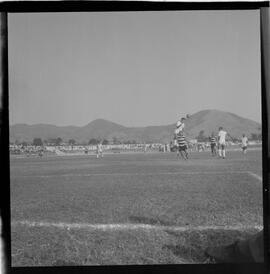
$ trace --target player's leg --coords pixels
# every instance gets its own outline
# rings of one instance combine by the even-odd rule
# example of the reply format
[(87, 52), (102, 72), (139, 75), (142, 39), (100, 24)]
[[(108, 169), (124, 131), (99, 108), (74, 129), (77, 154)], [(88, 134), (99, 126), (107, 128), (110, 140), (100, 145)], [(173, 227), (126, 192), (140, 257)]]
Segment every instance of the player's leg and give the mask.
[(212, 156), (215, 156), (216, 154), (216, 148), (215, 144), (212, 144), (211, 147), (212, 152)]
[(221, 150), (222, 152), (221, 145), (221, 144), (218, 144), (218, 152), (219, 158), (222, 158), (222, 153)]
[(181, 157), (186, 160), (185, 157), (185, 156), (182, 150), (180, 150)]
[(225, 150), (225, 146), (226, 145), (222, 144), (222, 158), (225, 159), (226, 155)]
[(186, 146), (186, 149), (184, 150), (185, 156), (186, 161), (188, 158), (188, 154), (189, 156), (188, 151)]

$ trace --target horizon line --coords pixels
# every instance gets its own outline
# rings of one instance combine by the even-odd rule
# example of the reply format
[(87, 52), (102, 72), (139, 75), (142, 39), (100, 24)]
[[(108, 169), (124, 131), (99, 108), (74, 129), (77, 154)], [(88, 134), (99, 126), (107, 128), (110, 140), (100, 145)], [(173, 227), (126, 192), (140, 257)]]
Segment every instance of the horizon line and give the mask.
[[(136, 126), (129, 126), (121, 124), (117, 122), (112, 121), (108, 119), (102, 118), (96, 118), (86, 124), (82, 125), (70, 125), (72, 124), (66, 125), (58, 125), (50, 123), (37, 123), (29, 124), (25, 122), (19, 122), (11, 124), (9, 124), (9, 127), (17, 125), (23, 125), (32, 126), (43, 125), (61, 127), (84, 127), (95, 121), (101, 120), (116, 124), (120, 126), (126, 127), (129, 128), (141, 128), (145, 127), (162, 126), (168, 126), (173, 124), (177, 122), (175, 122), (166, 124), (156, 125)], [(244, 117), (239, 115), (232, 112), (214, 109), (204, 109), (206, 110), (201, 110), (194, 113), (189, 116), (192, 116), (199, 113), (199, 112), (208, 111), (215, 111), (227, 113), (235, 115), (240, 117), (241, 118), (249, 120), (257, 123), (261, 125), (262, 125), (262, 121), (260, 121), (260, 122), (253, 119)], [(180, 118), (179, 116), (178, 119)]]

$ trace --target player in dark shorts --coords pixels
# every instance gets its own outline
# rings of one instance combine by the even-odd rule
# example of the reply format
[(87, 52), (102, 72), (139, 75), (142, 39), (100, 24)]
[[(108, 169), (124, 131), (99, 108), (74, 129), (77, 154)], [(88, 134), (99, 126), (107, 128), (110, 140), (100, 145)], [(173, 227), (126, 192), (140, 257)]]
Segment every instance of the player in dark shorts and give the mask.
[(216, 156), (217, 155), (216, 146), (216, 136), (215, 138), (214, 134), (213, 132), (210, 138), (210, 143), (212, 156)]
[(244, 133), (241, 140), (242, 152), (244, 154), (246, 154), (248, 143), (248, 139)]
[(42, 157), (44, 153), (44, 150), (42, 149), (40, 149), (38, 154), (40, 158), (41, 157)]
[(176, 136), (176, 138), (178, 146), (178, 150), (177, 154), (179, 158), (179, 153), (180, 153), (183, 159), (187, 160), (188, 158), (187, 143), (184, 135), (182, 131), (180, 131)]

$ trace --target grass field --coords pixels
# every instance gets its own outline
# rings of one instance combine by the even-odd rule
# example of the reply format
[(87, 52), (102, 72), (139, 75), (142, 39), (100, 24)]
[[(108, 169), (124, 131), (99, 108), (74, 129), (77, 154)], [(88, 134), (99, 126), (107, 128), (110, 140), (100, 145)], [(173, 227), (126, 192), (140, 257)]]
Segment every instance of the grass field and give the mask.
[(262, 173), (261, 150), (253, 150), (242, 156), (241, 151), (230, 151), (226, 159), (212, 158), (208, 152), (192, 153), (189, 161), (177, 160), (175, 153), (124, 154), (106, 155), (101, 159), (97, 159), (92, 156), (84, 156), (29, 158), (11, 159), (11, 208), (12, 266), (84, 265), (150, 264), (207, 263), (203, 251), (205, 246), (230, 243), (237, 239), (244, 239), (262, 227)]

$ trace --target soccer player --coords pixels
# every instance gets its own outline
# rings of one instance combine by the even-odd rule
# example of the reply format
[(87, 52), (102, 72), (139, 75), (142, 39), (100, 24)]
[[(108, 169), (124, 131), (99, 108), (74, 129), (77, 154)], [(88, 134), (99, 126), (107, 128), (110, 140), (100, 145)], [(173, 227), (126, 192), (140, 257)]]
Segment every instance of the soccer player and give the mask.
[(214, 132), (212, 132), (210, 139), (210, 143), (212, 156), (215, 156), (217, 154), (216, 151), (216, 138), (214, 134)]
[(102, 142), (101, 142), (97, 144), (96, 157), (99, 158), (99, 156), (103, 157), (103, 153)]
[(223, 127), (219, 127), (218, 138), (218, 151), (219, 157), (225, 159), (226, 155), (225, 151), (226, 139), (227, 132), (223, 130)]
[(178, 144), (177, 156), (179, 157), (179, 153), (180, 153), (183, 159), (187, 160), (188, 158), (187, 143), (184, 135), (182, 131), (179, 131), (176, 135), (177, 144)]
[(41, 156), (42, 158), (44, 151), (43, 149), (40, 149), (38, 154), (40, 158)]
[(147, 146), (145, 142), (144, 145), (143, 150), (145, 154), (147, 151)]
[(178, 131), (183, 131), (185, 127), (185, 123), (184, 123), (186, 119), (183, 117), (178, 121), (177, 120), (176, 129)]
[(248, 139), (245, 135), (244, 133), (241, 140), (242, 152), (244, 154), (246, 154), (247, 150), (248, 143)]

